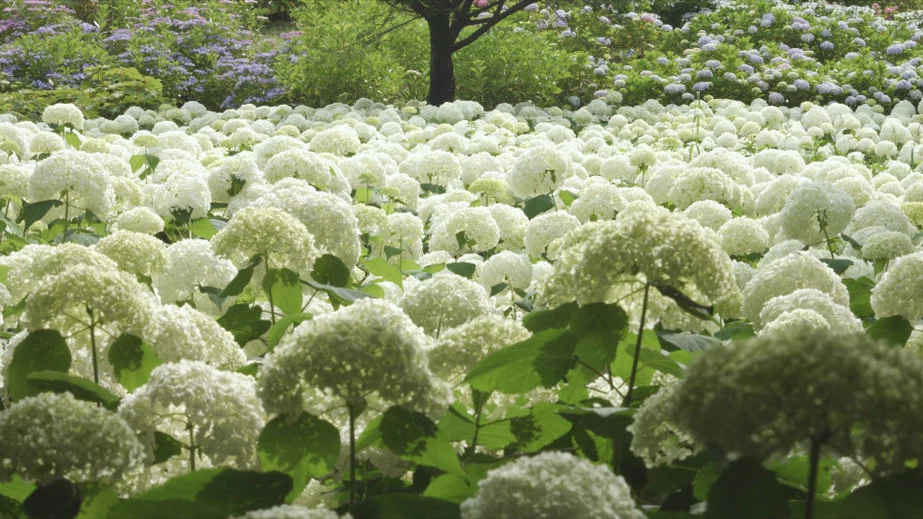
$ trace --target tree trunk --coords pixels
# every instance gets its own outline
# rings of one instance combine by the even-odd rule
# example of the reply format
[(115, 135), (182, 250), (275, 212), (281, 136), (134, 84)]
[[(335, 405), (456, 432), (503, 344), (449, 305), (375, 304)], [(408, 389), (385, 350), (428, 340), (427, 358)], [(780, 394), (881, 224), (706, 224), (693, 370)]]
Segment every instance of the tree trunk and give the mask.
[(452, 59), (452, 47), (454, 43), (454, 38), (451, 33), (450, 26), (449, 13), (445, 13), (426, 18), (430, 35), (430, 86), (427, 101), (430, 105), (438, 106), (454, 100), (456, 87), (454, 69)]

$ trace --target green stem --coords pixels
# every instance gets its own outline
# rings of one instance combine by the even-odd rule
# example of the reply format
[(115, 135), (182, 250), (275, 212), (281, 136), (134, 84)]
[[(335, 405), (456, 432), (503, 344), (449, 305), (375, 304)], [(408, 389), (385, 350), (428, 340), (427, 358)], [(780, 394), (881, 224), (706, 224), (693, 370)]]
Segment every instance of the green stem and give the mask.
[(355, 421), (356, 415), (352, 404), (347, 404), (349, 424), (350, 458), (349, 506), (350, 514), (354, 514), (356, 486), (356, 463), (355, 430)]
[(481, 427), (480, 423), (482, 415), (483, 407), (488, 395), (472, 388), (472, 395), (475, 406), (475, 421), (474, 423), (475, 429), (471, 445), (467, 449), (466, 457), (473, 457), (476, 451), (479, 435), (479, 431)]
[[(275, 308), (272, 293), (272, 286), (271, 283), (268, 287), (267, 292), (268, 300), (270, 304), (270, 313), (272, 325), (276, 325)], [(269, 260), (267, 254), (265, 261), (265, 276), (268, 277), (270, 270)]]
[(644, 328), (649, 295), (650, 283), (645, 283), (640, 322), (635, 349), (632, 367), (627, 392), (622, 404), (623, 407), (630, 407), (632, 396), (639, 360)]
[(805, 504), (805, 519), (812, 519), (813, 515), (813, 510), (816, 493), (818, 469), (822, 439), (812, 436), (809, 459), (809, 472), (807, 498)]
[(194, 435), (194, 427), (191, 423), (188, 426), (190, 446), (190, 472), (195, 472), (196, 466), (195, 456), (197, 448), (195, 444)]
[(65, 204), (64, 217), (64, 230), (62, 236), (68, 231), (69, 225), (69, 192), (65, 190), (65, 199), (64, 206)]
[(88, 307), (86, 309), (87, 313), (90, 318), (89, 330), (90, 336), (94, 382), (98, 384), (99, 382), (98, 367), (98, 359), (95, 336), (95, 322), (92, 309)]

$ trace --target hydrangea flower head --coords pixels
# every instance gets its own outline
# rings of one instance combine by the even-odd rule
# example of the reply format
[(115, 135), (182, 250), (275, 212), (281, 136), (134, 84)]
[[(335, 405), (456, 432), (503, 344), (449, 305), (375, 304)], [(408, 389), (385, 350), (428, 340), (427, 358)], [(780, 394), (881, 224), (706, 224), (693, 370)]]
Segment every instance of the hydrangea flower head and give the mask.
[(254, 257), (259, 255), (273, 268), (285, 268), (306, 275), (309, 271), (317, 254), (313, 237), (299, 220), (281, 209), (251, 206), (236, 212), (227, 225), (210, 240), (215, 253), (229, 259), (239, 268), (246, 267)]
[(462, 519), (580, 517), (590, 519), (644, 519), (644, 515), (636, 506), (628, 486), (623, 478), (614, 474), (604, 465), (597, 465), (568, 453), (551, 451), (530, 457), (520, 457), (515, 461), (489, 471), (486, 477), (479, 481), (477, 494), (461, 504), (461, 515)]
[(444, 405), (446, 392), (433, 378), (427, 365), (425, 350), (428, 338), (397, 306), (382, 300), (367, 297), (331, 313), (321, 315), (301, 324), (268, 355), (260, 371), (259, 393), (267, 410), (276, 413), (307, 411), (316, 414), (323, 414), (335, 408), (371, 400), (384, 406), (400, 404), (423, 411), (429, 411)]
[(140, 467), (146, 459), (145, 450), (130, 427), (118, 416), (93, 403), (75, 399), (70, 393), (46, 393), (24, 398), (0, 413), (0, 442), (4, 447), (4, 453), (0, 461), (0, 481), (8, 481), (13, 474), (18, 474), (26, 480), (42, 484), (64, 477), (80, 482), (115, 482), (126, 473)]

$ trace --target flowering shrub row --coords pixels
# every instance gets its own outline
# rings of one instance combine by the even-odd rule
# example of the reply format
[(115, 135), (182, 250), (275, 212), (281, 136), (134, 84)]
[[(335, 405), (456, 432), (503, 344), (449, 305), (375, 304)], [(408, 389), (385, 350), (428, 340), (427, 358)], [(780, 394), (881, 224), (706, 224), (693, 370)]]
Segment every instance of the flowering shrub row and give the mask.
[(73, 105), (51, 105), (35, 123), (4, 115), (0, 127), (0, 298), (6, 340), (1, 344), (0, 505), (18, 513), (56, 504), (58, 517), (83, 506), (99, 516), (296, 517), (377, 516), (398, 508), (437, 517), (555, 516), (639, 517), (673, 510), (745, 517), (754, 507), (783, 517), (791, 509), (837, 515), (857, 507), (881, 515), (869, 496), (887, 495), (890, 508), (914, 497), (899, 489), (918, 485), (923, 409), (921, 229), (923, 225), (923, 118), (907, 100), (893, 107), (802, 104), (794, 108), (721, 100), (615, 107), (597, 99), (578, 110), (504, 104), (489, 112), (476, 102), (393, 106), (365, 101), (319, 108), (248, 105), (218, 113), (192, 102), (159, 112), (133, 108), (113, 119), (87, 118)]

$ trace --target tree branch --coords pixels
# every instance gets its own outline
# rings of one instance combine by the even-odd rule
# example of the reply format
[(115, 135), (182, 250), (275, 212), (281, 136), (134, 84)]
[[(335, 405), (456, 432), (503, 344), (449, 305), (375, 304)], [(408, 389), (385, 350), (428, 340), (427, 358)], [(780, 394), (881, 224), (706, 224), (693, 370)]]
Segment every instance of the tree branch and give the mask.
[[(519, 0), (504, 11), (496, 13), (493, 17), (485, 19), (487, 21), (472, 33), (463, 39), (456, 42), (452, 47), (453, 52), (461, 49), (472, 43), (488, 31), (494, 26), (510, 16), (522, 10), (528, 5), (534, 2), (531, 0)], [(504, 0), (499, 0), (495, 5), (499, 11), (505, 3)], [(484, 9), (488, 9), (492, 6), (490, 6)]]

